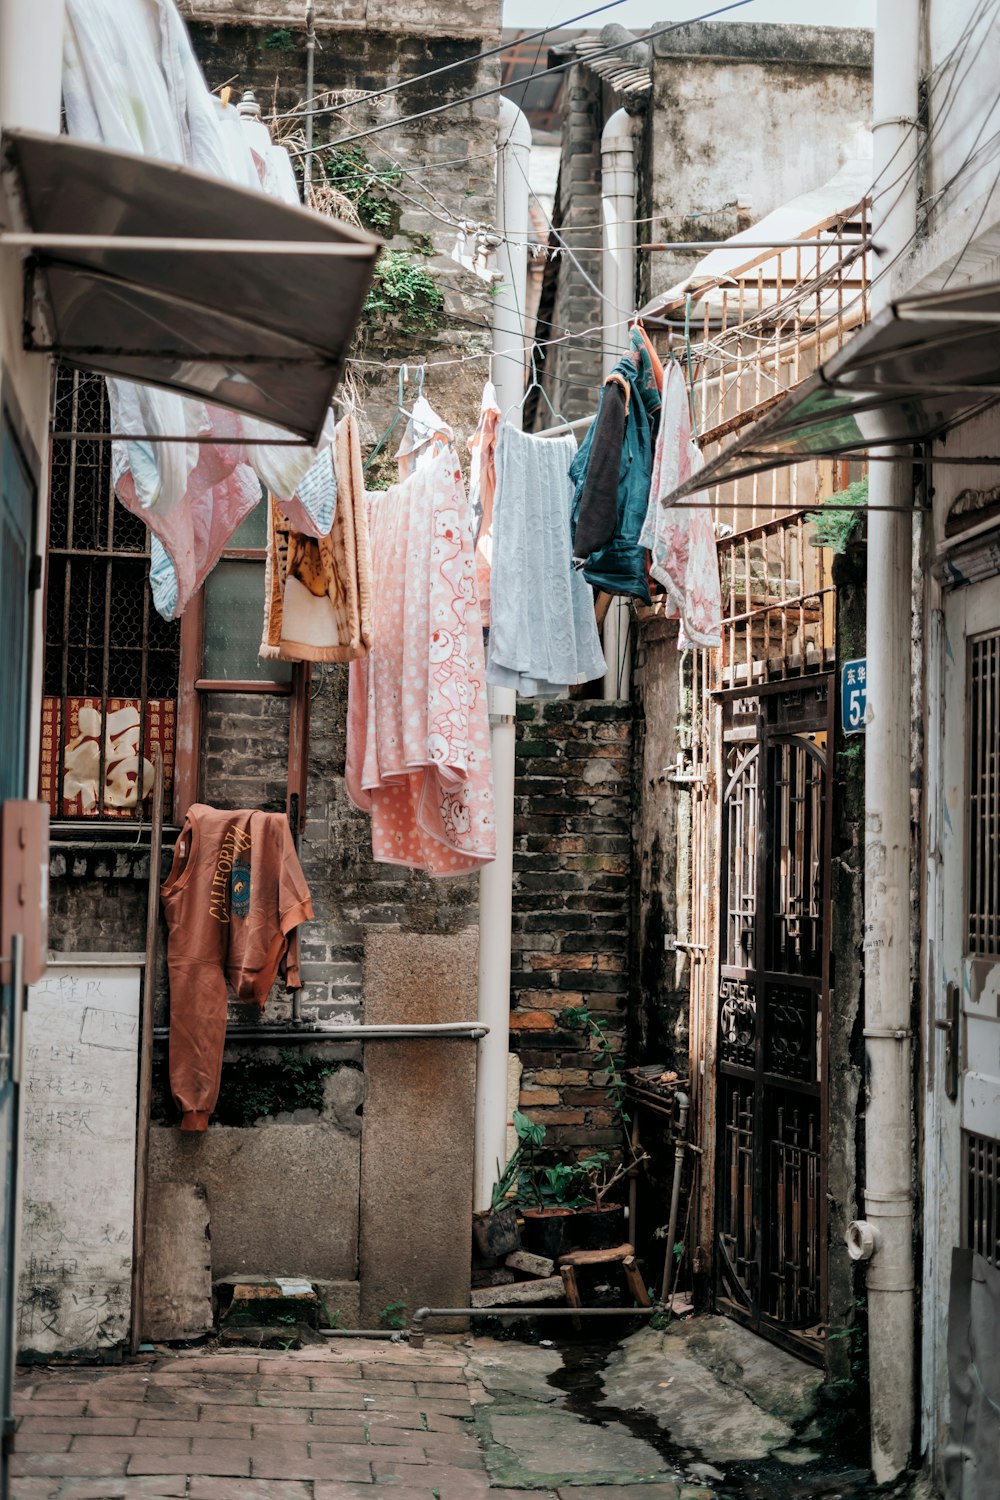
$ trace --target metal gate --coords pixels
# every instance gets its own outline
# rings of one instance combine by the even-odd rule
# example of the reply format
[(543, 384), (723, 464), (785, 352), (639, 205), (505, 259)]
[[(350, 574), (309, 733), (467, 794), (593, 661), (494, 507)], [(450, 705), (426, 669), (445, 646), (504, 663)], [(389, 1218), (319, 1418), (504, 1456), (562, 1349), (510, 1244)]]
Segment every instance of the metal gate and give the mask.
[(829, 987), (830, 765), (832, 695), (826, 675), (762, 687), (754, 696), (732, 697), (724, 705), (721, 922), (720, 945), (715, 1270), (715, 1295), (718, 1308), (808, 1357), (821, 1358), (826, 1308), (826, 1048)]

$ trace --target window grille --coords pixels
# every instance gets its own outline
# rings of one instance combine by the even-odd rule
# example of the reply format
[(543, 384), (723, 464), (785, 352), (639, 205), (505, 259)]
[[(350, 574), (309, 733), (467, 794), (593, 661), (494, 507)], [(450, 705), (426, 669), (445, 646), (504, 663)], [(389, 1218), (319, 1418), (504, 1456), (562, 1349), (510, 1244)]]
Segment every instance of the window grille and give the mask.
[(1000, 1142), (983, 1136), (970, 1133), (965, 1136), (966, 1146), (966, 1210), (965, 1214), (966, 1246), (981, 1255), (994, 1266), (1000, 1266)]
[(148, 582), (149, 531), (115, 499), (110, 476), (111, 444), (84, 436), (111, 431), (106, 386), (103, 377), (59, 368), (55, 387), (55, 429), (82, 435), (52, 441), (40, 795), (54, 818), (136, 819), (143, 814), (152, 786), (152, 749), (158, 742), (163, 756), (167, 806), (173, 783), (180, 647), (179, 623), (164, 621), (154, 610)]
[(967, 949), (971, 955), (1000, 957), (1000, 869), (997, 862), (1000, 849), (1000, 631), (969, 642), (969, 745), (966, 928)]

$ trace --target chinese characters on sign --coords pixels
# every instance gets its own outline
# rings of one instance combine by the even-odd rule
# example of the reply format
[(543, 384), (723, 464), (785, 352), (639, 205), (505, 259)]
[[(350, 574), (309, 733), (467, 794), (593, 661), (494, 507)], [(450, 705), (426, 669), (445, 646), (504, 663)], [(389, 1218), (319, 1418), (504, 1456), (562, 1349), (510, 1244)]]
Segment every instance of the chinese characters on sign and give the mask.
[(841, 684), (841, 719), (842, 729), (845, 734), (863, 733), (865, 729), (867, 702), (867, 662), (865, 658), (843, 662)]

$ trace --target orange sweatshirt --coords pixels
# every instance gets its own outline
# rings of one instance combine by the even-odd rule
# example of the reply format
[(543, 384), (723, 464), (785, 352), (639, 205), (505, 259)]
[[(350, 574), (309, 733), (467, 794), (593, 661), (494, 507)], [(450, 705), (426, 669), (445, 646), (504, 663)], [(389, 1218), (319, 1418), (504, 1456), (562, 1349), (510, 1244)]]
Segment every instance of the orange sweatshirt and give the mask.
[[(169, 1066), (172, 1092), (182, 1112), (181, 1130), (204, 1131), (219, 1093), (228, 1004), (227, 980), (238, 1000), (265, 1005), (294, 928), (315, 915), (285, 815), (251, 810), (227, 811), (196, 803), (189, 809), (161, 895), (168, 929), (168, 965), (170, 996)], [(296, 964), (286, 974), (289, 988), (301, 987)]]

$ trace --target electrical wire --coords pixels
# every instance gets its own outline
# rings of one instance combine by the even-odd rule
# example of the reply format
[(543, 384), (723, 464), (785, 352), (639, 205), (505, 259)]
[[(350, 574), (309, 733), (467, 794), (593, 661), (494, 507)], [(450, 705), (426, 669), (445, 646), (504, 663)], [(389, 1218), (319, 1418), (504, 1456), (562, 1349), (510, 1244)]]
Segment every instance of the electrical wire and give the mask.
[[(625, 0), (607, 0), (604, 4), (581, 14), (549, 25), (537, 31), (525, 34), (490, 49), (472, 54), (411, 78), (403, 80), (379, 90), (361, 93), (358, 97), (340, 105), (313, 110), (314, 117), (371, 102), (425, 82), (459, 68), (472, 66), (532, 41), (542, 39), (556, 31), (572, 29), (585, 20), (619, 6)], [(293, 110), (262, 117), (267, 121), (297, 118), (318, 100), (328, 96), (320, 94), (298, 106)], [(522, 80), (513, 80), (503, 87), (518, 87), (531, 81), (529, 76)]]
[[(325, 150), (338, 149), (388, 129), (399, 129), (409, 124), (501, 94), (510, 85), (498, 85), (415, 113), (379, 123), (365, 130), (309, 149), (312, 153)], [(653, 28), (635, 37), (632, 44), (657, 37), (751, 4), (755, 0), (731, 0), (728, 4), (669, 26)], [(539, 78), (562, 72), (577, 65), (580, 59), (574, 58), (528, 76), (517, 83), (526, 85)], [(586, 62), (591, 63), (601, 58), (619, 53), (623, 44), (619, 43), (588, 55)], [(304, 149), (288, 153), (291, 157), (298, 158), (310, 153)]]

